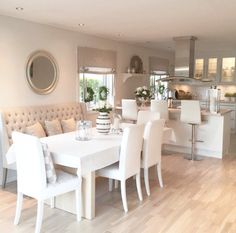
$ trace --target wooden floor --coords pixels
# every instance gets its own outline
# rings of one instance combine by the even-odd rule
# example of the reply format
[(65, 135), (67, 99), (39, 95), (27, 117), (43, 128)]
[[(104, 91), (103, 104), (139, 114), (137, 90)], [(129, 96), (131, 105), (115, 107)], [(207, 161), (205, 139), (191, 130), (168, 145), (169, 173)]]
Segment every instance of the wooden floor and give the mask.
[[(156, 179), (151, 180), (151, 196), (147, 198), (143, 182), (142, 186), (144, 201), (140, 203), (138, 200), (134, 179), (128, 180), (128, 201), (129, 211), (126, 215), (123, 211), (119, 189), (109, 193), (106, 180), (99, 178), (97, 180), (96, 195), (96, 213), (97, 217), (92, 221), (84, 220), (78, 223), (73, 215), (66, 212), (45, 206), (45, 211), (42, 232), (59, 233), (74, 233), (76, 232), (87, 233), (159, 233), (163, 232), (174, 233), (236, 233), (236, 136), (232, 139), (231, 150), (230, 154), (222, 160), (206, 158), (202, 161), (197, 162), (193, 162), (183, 159), (182, 155), (167, 155), (163, 156), (163, 173), (164, 189), (160, 188)], [(29, 198), (25, 199), (21, 220), (19, 226), (14, 226), (13, 222), (15, 210), (16, 193), (16, 183), (10, 183), (5, 190), (0, 190), (0, 233), (29, 233), (34, 232), (34, 228), (36, 213), (36, 204), (34, 200)]]

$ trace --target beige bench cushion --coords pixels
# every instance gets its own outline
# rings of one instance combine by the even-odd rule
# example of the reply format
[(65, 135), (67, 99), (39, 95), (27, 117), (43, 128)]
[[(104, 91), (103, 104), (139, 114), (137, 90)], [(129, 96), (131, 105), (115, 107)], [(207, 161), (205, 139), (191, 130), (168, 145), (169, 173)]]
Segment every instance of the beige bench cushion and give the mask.
[(39, 122), (36, 122), (36, 123), (30, 126), (26, 127), (25, 132), (27, 134), (38, 137), (38, 138), (45, 137), (46, 137), (46, 134), (42, 126)]
[(45, 121), (45, 127), (47, 135), (48, 136), (57, 135), (55, 134), (60, 134), (64, 133), (62, 131), (61, 125), (58, 119), (54, 119), (56, 120), (49, 121)]
[(64, 133), (71, 132), (76, 130), (76, 123), (74, 119), (72, 118), (65, 120), (61, 120), (61, 123), (62, 129)]

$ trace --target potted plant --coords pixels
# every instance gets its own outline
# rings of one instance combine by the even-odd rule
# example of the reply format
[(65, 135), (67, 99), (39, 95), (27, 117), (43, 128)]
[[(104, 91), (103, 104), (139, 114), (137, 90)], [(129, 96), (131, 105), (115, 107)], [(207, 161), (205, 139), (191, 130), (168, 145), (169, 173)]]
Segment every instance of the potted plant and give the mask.
[(87, 109), (91, 108), (90, 107), (90, 102), (94, 100), (94, 96), (95, 92), (94, 91), (91, 87), (87, 87), (86, 89), (86, 93), (85, 98), (84, 100), (87, 106)]
[(138, 105), (148, 105), (150, 102), (150, 98), (151, 100), (152, 95), (151, 91), (145, 86), (141, 87), (136, 88), (135, 93), (134, 91), (136, 99)]
[(236, 100), (236, 92), (232, 94), (231, 100), (235, 102)]
[(224, 96), (226, 100), (227, 101), (231, 101), (232, 93), (226, 92)]
[(98, 132), (104, 134), (108, 134), (110, 130), (111, 126), (111, 121), (109, 115), (109, 114), (112, 110), (112, 107), (107, 105), (106, 103), (102, 102), (101, 102), (99, 107), (95, 109), (92, 110), (100, 112), (96, 120), (96, 128)]
[(105, 86), (100, 86), (98, 91), (99, 93), (99, 100), (106, 101), (109, 93), (109, 89)]

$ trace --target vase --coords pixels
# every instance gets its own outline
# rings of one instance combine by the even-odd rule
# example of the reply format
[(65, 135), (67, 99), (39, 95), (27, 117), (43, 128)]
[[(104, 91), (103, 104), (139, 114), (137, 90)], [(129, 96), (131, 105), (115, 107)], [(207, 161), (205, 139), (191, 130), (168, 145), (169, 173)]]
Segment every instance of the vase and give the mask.
[(108, 113), (104, 112), (100, 112), (96, 120), (96, 128), (98, 133), (104, 134), (108, 134), (110, 130), (111, 126), (111, 121), (109, 116)]

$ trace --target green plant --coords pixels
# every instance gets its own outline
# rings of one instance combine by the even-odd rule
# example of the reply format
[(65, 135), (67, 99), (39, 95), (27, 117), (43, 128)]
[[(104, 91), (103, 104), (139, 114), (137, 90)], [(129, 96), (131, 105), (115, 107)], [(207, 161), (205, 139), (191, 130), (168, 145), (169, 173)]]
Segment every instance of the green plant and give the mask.
[(233, 94), (231, 93), (226, 92), (224, 96), (225, 97), (232, 97)]
[(232, 97), (236, 97), (236, 93), (234, 93), (233, 92)]
[(104, 106), (97, 108), (93, 109), (93, 111), (103, 112), (110, 113), (112, 111), (112, 107), (108, 107), (107, 104), (104, 104)]
[(108, 96), (109, 90), (106, 86), (100, 86), (99, 89), (99, 100), (105, 101), (105, 99), (106, 101)]
[(86, 95), (85, 100), (85, 102), (90, 102), (94, 100), (94, 96), (95, 92), (94, 91), (91, 87), (87, 87)]
[(159, 85), (158, 88), (158, 92), (162, 95), (163, 95), (165, 88), (165, 86), (163, 85)]

